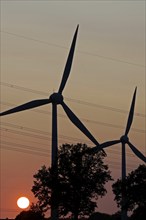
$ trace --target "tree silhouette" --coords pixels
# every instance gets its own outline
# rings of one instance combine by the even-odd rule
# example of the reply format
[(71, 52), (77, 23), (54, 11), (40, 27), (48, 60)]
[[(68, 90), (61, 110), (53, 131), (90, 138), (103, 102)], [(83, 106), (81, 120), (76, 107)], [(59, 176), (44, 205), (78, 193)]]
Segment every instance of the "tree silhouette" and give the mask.
[[(111, 215), (109, 214), (97, 212), (94, 212), (89, 218), (89, 220), (121, 220), (121, 211), (120, 211), (116, 212), (116, 213)], [(127, 220), (130, 220), (129, 216), (128, 218), (127, 216)], [(131, 219), (134, 220), (139, 220), (137, 219)], [(143, 218), (142, 220), (144, 220)]]
[[(61, 146), (58, 152), (58, 179), (54, 181), (56, 175), (52, 168), (46, 168), (44, 165), (34, 176), (34, 185), (31, 190), (38, 199), (37, 203), (41, 210), (45, 212), (49, 209), (52, 203), (57, 204), (59, 209), (59, 217), (71, 216), (75, 220), (82, 216), (89, 216), (94, 211), (97, 206), (97, 200), (99, 196), (101, 197), (106, 194), (106, 190), (104, 186), (107, 181), (111, 180), (110, 172), (107, 165), (105, 165), (103, 161), (105, 154), (103, 151), (97, 152), (93, 154), (88, 154), (89, 147), (87, 145), (79, 143), (75, 145), (65, 144)], [(55, 187), (57, 191), (57, 197), (52, 202), (51, 197), (51, 190)]]
[(131, 220), (139, 220), (137, 219), (141, 220), (145, 220), (146, 216), (146, 206), (141, 206), (140, 208), (140, 206), (134, 210), (132, 215), (130, 219)]
[(89, 220), (113, 220), (111, 216), (111, 215), (104, 213), (96, 212), (92, 214), (89, 218)]
[[(141, 212), (137, 210), (142, 210), (146, 209), (146, 165), (140, 165), (138, 168), (130, 173), (123, 182), (119, 179), (118, 179), (116, 183), (113, 184), (113, 191), (115, 195), (115, 199), (119, 208), (121, 205), (122, 200), (121, 197), (122, 183), (124, 186), (126, 191), (126, 195), (127, 199), (125, 203), (125, 206), (126, 210), (132, 211), (138, 214)], [(142, 218), (138, 218), (136, 219), (140, 219)]]
[(16, 216), (15, 220), (44, 220), (44, 218), (41, 214), (40, 212), (35, 212), (31, 210), (27, 211), (23, 211), (19, 214)]

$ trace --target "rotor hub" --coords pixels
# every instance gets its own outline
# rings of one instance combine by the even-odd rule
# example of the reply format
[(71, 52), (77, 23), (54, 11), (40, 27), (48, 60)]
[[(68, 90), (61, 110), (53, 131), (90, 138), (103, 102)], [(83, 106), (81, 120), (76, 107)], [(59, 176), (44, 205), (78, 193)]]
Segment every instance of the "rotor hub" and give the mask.
[(57, 104), (61, 104), (63, 101), (63, 96), (61, 94), (57, 93), (53, 93), (50, 97), (52, 103)]
[(123, 135), (123, 137), (122, 135), (120, 139), (122, 143), (128, 143), (129, 139), (126, 135)]

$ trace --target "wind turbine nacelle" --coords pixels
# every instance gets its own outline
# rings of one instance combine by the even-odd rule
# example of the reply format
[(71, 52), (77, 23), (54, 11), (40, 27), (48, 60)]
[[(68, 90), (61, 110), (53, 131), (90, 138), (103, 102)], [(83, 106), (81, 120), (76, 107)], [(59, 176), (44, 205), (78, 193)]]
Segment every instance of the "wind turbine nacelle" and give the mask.
[(120, 139), (122, 143), (128, 143), (129, 139), (126, 135), (123, 135)]
[(57, 93), (53, 93), (50, 97), (52, 103), (56, 104), (60, 104), (63, 103), (63, 96), (61, 94)]

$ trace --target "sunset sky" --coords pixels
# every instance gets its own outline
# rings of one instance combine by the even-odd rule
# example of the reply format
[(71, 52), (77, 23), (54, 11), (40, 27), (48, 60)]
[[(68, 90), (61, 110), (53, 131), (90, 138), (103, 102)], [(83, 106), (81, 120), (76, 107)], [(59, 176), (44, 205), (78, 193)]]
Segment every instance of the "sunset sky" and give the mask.
[[(48, 98), (50, 94), (58, 90), (71, 43), (77, 24), (79, 24), (79, 29), (74, 59), (70, 76), (64, 90), (64, 98), (67, 104), (86, 126), (100, 143), (106, 141), (120, 138), (124, 133), (124, 129), (126, 124), (128, 113), (135, 86), (138, 86), (135, 110), (135, 116), (129, 136), (132, 143), (146, 156), (146, 128), (145, 119), (146, 115), (145, 54), (145, 1), (70, 1), (42, 1), (37, 0), (29, 1), (25, 0), (15, 1), (1, 0), (1, 28), (0, 32), (1, 40), (1, 78), (0, 82), (1, 90), (1, 111), (2, 111), (35, 99)], [(35, 201), (31, 190), (33, 183), (33, 176), (42, 165), (49, 166), (51, 157), (51, 105), (47, 105), (35, 109), (5, 116), (0, 118), (1, 124), (0, 130), (1, 150), (0, 169), (1, 173), (0, 194), (0, 218), (14, 218), (21, 211), (16, 204), (17, 199), (21, 196), (27, 196), (31, 203)], [(58, 106), (58, 123), (59, 145), (63, 143), (75, 143), (80, 142), (85, 143), (92, 147), (94, 146), (69, 120), (60, 106)], [(115, 181), (121, 177), (121, 145), (119, 144), (106, 149), (107, 157), (105, 161), (109, 166), (112, 175)], [(109, 213), (114, 213), (117, 209), (111, 189), (111, 184), (107, 184), (108, 192), (106, 197), (98, 201), (98, 211)], [(136, 168), (143, 163), (127, 148), (127, 173)]]

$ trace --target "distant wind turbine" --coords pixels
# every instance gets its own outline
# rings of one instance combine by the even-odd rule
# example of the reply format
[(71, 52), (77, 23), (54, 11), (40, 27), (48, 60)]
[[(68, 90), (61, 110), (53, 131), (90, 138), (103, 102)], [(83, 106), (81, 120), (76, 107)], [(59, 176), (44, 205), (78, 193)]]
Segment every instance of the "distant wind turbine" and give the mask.
[[(99, 151), (99, 150), (116, 144), (121, 143), (122, 145), (122, 179), (123, 181), (126, 177), (126, 152), (125, 145), (128, 144), (131, 149), (137, 157), (138, 157), (143, 161), (146, 163), (146, 158), (133, 144), (129, 141), (128, 134), (130, 130), (133, 120), (135, 104), (136, 95), (137, 87), (136, 87), (134, 92), (132, 101), (128, 118), (127, 125), (125, 130), (125, 134), (118, 140), (116, 140), (105, 142), (101, 144), (100, 145), (100, 146), (90, 149), (90, 153), (93, 153)], [(122, 204), (123, 204), (122, 211), (122, 220), (126, 220), (127, 218), (127, 213), (125, 209), (124, 211), (124, 205), (126, 197), (125, 193), (123, 191), (123, 196), (122, 194), (123, 199)]]
[[(54, 93), (47, 99), (43, 99), (31, 101), (16, 107), (0, 113), (0, 116), (8, 115), (9, 114), (16, 113), (21, 111), (30, 109), (38, 107), (44, 105), (52, 103), (52, 157), (51, 166), (57, 169), (57, 164), (58, 144), (57, 125), (57, 105), (59, 104), (62, 106), (68, 117), (75, 126), (81, 131), (97, 146), (99, 146), (99, 144), (97, 141), (79, 119), (71, 110), (65, 103), (64, 100), (62, 93), (64, 89), (69, 76), (72, 64), (76, 41), (78, 30), (79, 25), (78, 25), (75, 32), (72, 42), (67, 60), (64, 71), (61, 83), (58, 92)], [(56, 215), (57, 209), (57, 208), (52, 205), (51, 210), (51, 215), (52, 219), (57, 219)], [(53, 190), (52, 193), (52, 197), (53, 197), (57, 196)]]

